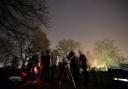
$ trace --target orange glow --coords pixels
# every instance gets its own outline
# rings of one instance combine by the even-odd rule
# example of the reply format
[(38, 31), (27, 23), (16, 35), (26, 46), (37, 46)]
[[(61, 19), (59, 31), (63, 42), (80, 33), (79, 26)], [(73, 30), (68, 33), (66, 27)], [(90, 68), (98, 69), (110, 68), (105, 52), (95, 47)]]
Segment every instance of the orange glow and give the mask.
[(38, 69), (36, 65), (34, 68), (34, 73), (37, 74), (38, 73)]

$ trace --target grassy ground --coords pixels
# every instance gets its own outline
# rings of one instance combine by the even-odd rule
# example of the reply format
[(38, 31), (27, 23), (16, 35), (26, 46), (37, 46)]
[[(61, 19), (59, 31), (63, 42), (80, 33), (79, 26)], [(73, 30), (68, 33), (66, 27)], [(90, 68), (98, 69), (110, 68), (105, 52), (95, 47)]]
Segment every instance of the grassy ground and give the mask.
[[(105, 72), (101, 72), (93, 73), (92, 72), (88, 73), (88, 75), (89, 79), (88, 84), (85, 84), (83, 80), (81, 80), (77, 81), (80, 83), (77, 85), (77, 89), (127, 89), (128, 87), (128, 83), (116, 81), (113, 80), (113, 73)], [(20, 83), (16, 86), (16, 89), (74, 89), (73, 85), (71, 81), (67, 80), (62, 81), (61, 86), (59, 86), (59, 84), (57, 80), (53, 80), (55, 81), (50, 82), (52, 81), (46, 82), (38, 81), (38, 83), (34, 84), (31, 83), (31, 81), (28, 81)]]

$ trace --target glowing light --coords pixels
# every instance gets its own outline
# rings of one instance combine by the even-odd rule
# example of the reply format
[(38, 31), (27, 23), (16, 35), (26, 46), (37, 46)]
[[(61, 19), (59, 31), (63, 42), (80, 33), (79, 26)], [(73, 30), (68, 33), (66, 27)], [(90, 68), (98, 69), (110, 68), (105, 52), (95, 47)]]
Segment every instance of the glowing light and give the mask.
[(91, 63), (91, 67), (94, 68), (98, 69), (96, 70), (104, 71), (108, 71), (108, 69), (105, 63), (103, 63), (97, 62), (99, 61), (95, 58)]
[(128, 79), (120, 78), (114, 78), (114, 80), (119, 81), (128, 82)]
[(114, 78), (114, 80), (118, 80), (118, 78)]
[(34, 73), (37, 74), (38, 72), (38, 67), (36, 65), (34, 68)]

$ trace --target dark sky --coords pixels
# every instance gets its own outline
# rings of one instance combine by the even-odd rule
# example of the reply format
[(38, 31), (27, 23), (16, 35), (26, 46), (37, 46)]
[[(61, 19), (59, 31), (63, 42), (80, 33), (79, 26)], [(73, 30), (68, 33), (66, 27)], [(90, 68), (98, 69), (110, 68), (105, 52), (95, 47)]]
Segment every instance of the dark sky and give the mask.
[(67, 38), (76, 40), (80, 42), (85, 49), (86, 50), (90, 50), (91, 52), (94, 46), (94, 43), (98, 41), (98, 40), (102, 40), (105, 38), (111, 39), (116, 41), (116, 45), (126, 54), (128, 54), (128, 37), (127, 39), (128, 31), (128, 0), (49, 0), (48, 2), (50, 15), (51, 17), (51, 22), (50, 24), (51, 28), (49, 28), (48, 36), (51, 41), (51, 45), (54, 46), (56, 45), (58, 41), (64, 38)]

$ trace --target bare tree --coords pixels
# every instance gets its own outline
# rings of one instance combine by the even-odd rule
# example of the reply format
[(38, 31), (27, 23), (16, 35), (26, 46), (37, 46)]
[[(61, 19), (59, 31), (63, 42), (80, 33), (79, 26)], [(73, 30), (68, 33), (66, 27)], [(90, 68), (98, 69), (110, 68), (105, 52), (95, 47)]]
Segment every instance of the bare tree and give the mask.
[(67, 56), (70, 51), (73, 50), (81, 48), (80, 47), (80, 43), (74, 40), (70, 39), (64, 39), (60, 41), (59, 41), (57, 46), (56, 47), (58, 52), (61, 57), (63, 57)]
[(39, 32), (35, 33), (35, 34), (31, 42), (31, 45), (33, 49), (33, 51), (38, 52), (42, 52), (44, 50), (48, 49), (50, 45), (50, 42), (47, 37), (46, 33), (45, 33), (41, 31), (42, 32)]
[[(0, 46), (0, 56), (7, 55), (14, 55), (19, 56), (22, 61), (23, 59), (23, 54), (25, 50), (33, 36), (34, 36), (35, 32), (39, 32), (43, 30), (41, 29), (36, 29), (43, 25), (43, 26), (48, 27), (48, 15), (47, 0), (0, 0), (0, 33), (0, 38), (2, 42), (1, 41), (0, 45), (4, 45), (5, 46)], [(6, 48), (6, 52), (5, 50)]]

